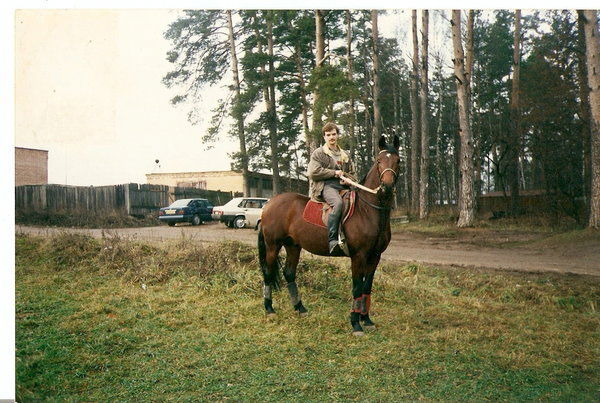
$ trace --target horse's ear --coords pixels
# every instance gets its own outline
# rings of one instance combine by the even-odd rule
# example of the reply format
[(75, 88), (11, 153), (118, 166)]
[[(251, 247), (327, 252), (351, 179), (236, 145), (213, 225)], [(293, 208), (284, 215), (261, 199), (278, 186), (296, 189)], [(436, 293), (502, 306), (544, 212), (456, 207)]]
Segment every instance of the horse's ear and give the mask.
[(393, 144), (397, 151), (399, 149), (400, 141), (398, 135), (394, 135)]
[(386, 142), (385, 137), (384, 135), (381, 135), (379, 142), (379, 149), (382, 150), (386, 148), (387, 146)]

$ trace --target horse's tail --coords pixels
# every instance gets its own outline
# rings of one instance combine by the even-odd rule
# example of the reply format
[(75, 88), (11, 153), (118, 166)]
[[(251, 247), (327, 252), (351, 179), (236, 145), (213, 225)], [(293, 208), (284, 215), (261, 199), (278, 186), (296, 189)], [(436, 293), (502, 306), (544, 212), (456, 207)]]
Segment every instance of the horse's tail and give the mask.
[(258, 235), (258, 246), (259, 262), (260, 268), (262, 272), (265, 285), (271, 286), (273, 290), (278, 290), (280, 287), (280, 266), (279, 259), (280, 258), (276, 257), (273, 263), (269, 266), (267, 259), (267, 247), (265, 242), (262, 228), (259, 228)]

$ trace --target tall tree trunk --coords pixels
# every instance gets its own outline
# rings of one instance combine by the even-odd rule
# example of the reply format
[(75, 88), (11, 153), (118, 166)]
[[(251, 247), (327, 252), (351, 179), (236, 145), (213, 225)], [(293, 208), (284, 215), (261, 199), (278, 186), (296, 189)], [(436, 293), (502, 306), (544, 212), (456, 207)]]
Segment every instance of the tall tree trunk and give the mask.
[(585, 40), (585, 29), (584, 25), (585, 17), (582, 10), (578, 10), (578, 44), (580, 49), (578, 63), (579, 95), (580, 101), (579, 108), (579, 112), (582, 123), (581, 127), (581, 131), (583, 147), (583, 175), (584, 179), (583, 192), (586, 208), (586, 217), (589, 218), (589, 214), (591, 182), (591, 154), (590, 107), (589, 99), (590, 89), (588, 84), (587, 75), (586, 56), (585, 51), (586, 47)]
[(413, 57), (412, 65), (410, 102), (411, 104), (411, 122), (412, 126), (411, 139), (411, 198), (410, 211), (414, 214), (418, 213), (419, 205), (419, 153), (418, 151), (419, 139), (418, 94), (418, 52), (417, 19), (417, 11), (413, 9), (412, 14)]
[[(250, 196), (249, 179), (248, 160), (244, 127), (244, 116), (239, 110), (239, 108), (234, 108), (236, 115), (235, 117), (236, 121), (238, 136), (240, 147), (241, 163), (243, 182), (243, 190), (245, 196)], [(231, 58), (231, 62), (234, 84), (235, 97), (233, 103), (237, 106), (240, 101), (240, 93), (241, 91), (238, 68), (238, 62), (236, 52), (231, 11), (227, 10), (228, 27)]]
[(468, 116), (469, 107), (468, 102), (468, 97), (470, 82), (465, 73), (465, 57), (462, 44), (461, 35), (461, 14), (460, 10), (453, 10), (451, 23), (452, 27), (452, 34), (454, 53), (454, 67), (455, 77), (457, 81), (457, 93), (459, 116), (461, 146), (460, 155), (460, 176), (461, 182), (459, 198), (460, 211), (459, 212), (458, 227), (465, 227), (472, 226), (475, 218), (474, 203), (473, 178), (474, 174), (473, 159), (473, 141)]
[[(467, 25), (466, 47), (465, 74), (471, 84), (473, 78), (474, 60), (474, 10), (469, 10), (468, 14)], [(472, 128), (472, 100), (471, 87), (470, 84), (467, 90), (467, 99), (469, 107), (468, 114), (469, 122)]]
[(428, 10), (422, 10), (422, 41), (421, 64), (420, 77), (421, 81), (420, 92), (421, 122), (421, 154), (419, 196), (419, 218), (423, 219), (427, 218), (429, 210), (429, 144), (428, 97), (428, 33), (429, 17)]
[(407, 215), (409, 213), (410, 203), (410, 155), (409, 151), (410, 147), (410, 139), (405, 131), (403, 122), (405, 121), (403, 111), (403, 88), (401, 79), (399, 79), (399, 112), (400, 116), (399, 127), (399, 135), (403, 142), (404, 148), (403, 146), (404, 178), (404, 199), (406, 211)]
[[(381, 131), (381, 116), (379, 100), (380, 94), (379, 71), (379, 47), (378, 24), (378, 10), (371, 10), (372, 33), (373, 47), (373, 53), (372, 57), (373, 61), (373, 102), (374, 118), (372, 136), (372, 145), (378, 144)], [(373, 147), (373, 156), (376, 158), (378, 151), (376, 147)]]
[[(324, 51), (325, 47), (324, 36), (324, 31), (323, 10), (315, 10), (316, 41), (316, 63), (315, 68), (318, 69), (323, 65), (325, 56)], [(315, 89), (313, 96), (313, 114), (312, 119), (313, 141), (311, 144), (314, 148), (309, 150), (310, 153), (316, 149), (320, 143), (322, 123), (322, 113), (317, 106), (319, 98), (318, 85)]]
[(267, 12), (267, 37), (269, 61), (268, 89), (269, 93), (269, 99), (267, 107), (267, 113), (269, 117), (269, 134), (271, 154), (271, 166), (273, 178), (273, 187), (272, 185), (273, 196), (281, 193), (279, 167), (279, 154), (278, 147), (277, 124), (277, 114), (276, 109), (275, 86), (274, 56), (273, 41), (273, 24), (274, 12), (271, 10)]
[(591, 174), (592, 180), (590, 202), (590, 215), (588, 225), (592, 228), (600, 229), (600, 35), (597, 20), (597, 10), (586, 10), (583, 12), (585, 18), (584, 25), (586, 44), (586, 54), (588, 77), (588, 83), (590, 88), (591, 130)]
[[(398, 91), (397, 87), (395, 79), (392, 83), (393, 112), (393, 133), (399, 136), (399, 132), (398, 125), (399, 124), (398, 117), (399, 113), (398, 112), (398, 95), (399, 89)], [(396, 191), (394, 194), (394, 208), (397, 209), (398, 207), (398, 199), (402, 194), (401, 189), (401, 185), (400, 181), (396, 181)]]
[[(474, 120), (472, 96), (472, 86), (470, 85), (468, 89), (467, 97), (469, 109), (468, 112), (468, 120), (472, 133), (474, 148), (474, 186), (475, 190), (473, 202), (475, 211), (477, 210), (478, 197), (480, 193), (481, 171), (481, 165), (479, 144), (474, 129)], [(467, 24), (465, 73), (470, 83), (473, 83), (474, 59), (474, 10), (469, 10), (468, 13)]]
[[(306, 85), (302, 66), (301, 51), (299, 41), (296, 40), (294, 48), (294, 58), (297, 71), (300, 90), (302, 113), (302, 124), (306, 146), (308, 151), (313, 150), (316, 148), (313, 144), (313, 139), (311, 135), (308, 120), (308, 107)], [(291, 21), (289, 21), (287, 25), (291, 31), (293, 28)]]
[[(376, 145), (372, 141), (372, 119), (369, 104), (371, 93), (368, 92), (372, 89), (370, 85), (371, 73), (367, 63), (363, 63), (363, 74), (364, 80), (363, 82), (366, 93), (361, 94), (362, 102), (364, 106), (364, 129), (365, 149), (366, 163), (365, 172), (372, 165), (373, 159), (373, 150)], [(361, 55), (364, 61), (367, 59), (367, 47), (363, 46), (361, 49)]]
[(438, 69), (440, 78), (438, 102), (438, 127), (437, 125), (435, 144), (436, 144), (435, 161), (437, 184), (437, 192), (440, 205), (443, 205), (444, 195), (443, 197), (442, 178), (442, 165), (443, 161), (441, 153), (440, 142), (443, 131), (443, 100), (445, 89), (444, 80), (442, 73), (443, 65), (442, 65), (441, 56), (438, 60), (437, 70)]
[[(350, 82), (353, 82), (353, 69), (352, 46), (352, 17), (350, 11), (346, 9), (347, 40), (347, 52), (346, 56), (348, 68), (347, 77)], [(350, 139), (350, 154), (353, 160), (354, 159), (357, 140), (356, 141), (355, 128), (356, 123), (355, 106), (355, 100), (352, 94), (349, 101), (349, 121), (348, 132)]]
[(521, 139), (520, 108), (519, 94), (520, 80), (521, 19), (521, 10), (515, 10), (514, 44), (513, 55), (513, 69), (512, 90), (510, 104), (511, 125), (512, 130), (509, 136), (508, 171), (508, 179), (511, 196), (510, 211), (511, 216), (516, 217), (520, 212), (519, 181), (519, 160)]

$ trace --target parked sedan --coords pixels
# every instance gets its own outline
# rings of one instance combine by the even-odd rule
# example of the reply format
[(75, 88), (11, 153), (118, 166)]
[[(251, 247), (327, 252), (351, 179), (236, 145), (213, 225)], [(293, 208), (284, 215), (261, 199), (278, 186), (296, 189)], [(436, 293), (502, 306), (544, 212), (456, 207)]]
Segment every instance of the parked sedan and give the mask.
[(161, 208), (159, 211), (159, 220), (162, 222), (166, 222), (169, 226), (173, 226), (177, 223), (184, 222), (188, 222), (194, 225), (198, 225), (205, 221), (211, 221), (213, 208), (212, 204), (206, 199), (194, 198), (196, 199), (183, 199), (177, 200), (167, 207)]
[(233, 199), (224, 205), (220, 206), (214, 207), (212, 216), (214, 220), (218, 220), (222, 222), (227, 226), (231, 228), (243, 228), (248, 224), (247, 217), (253, 219), (260, 216), (263, 207), (269, 199), (265, 198), (249, 197), (239, 197)]
[(262, 218), (262, 209), (258, 209), (258, 210), (247, 211), (245, 217), (245, 226), (257, 230)]

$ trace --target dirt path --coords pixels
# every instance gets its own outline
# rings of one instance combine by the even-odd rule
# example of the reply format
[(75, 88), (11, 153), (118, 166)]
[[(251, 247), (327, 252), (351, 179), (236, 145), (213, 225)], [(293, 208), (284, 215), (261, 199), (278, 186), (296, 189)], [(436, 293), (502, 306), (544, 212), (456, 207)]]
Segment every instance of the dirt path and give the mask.
[[(509, 247), (495, 248), (479, 246), (472, 244), (480, 234), (473, 233), (474, 240), (437, 238), (433, 238), (395, 230), (390, 245), (382, 256), (384, 260), (402, 262), (416, 262), (424, 264), (512, 271), (568, 273), (600, 276), (600, 242), (589, 242), (566, 247)], [(166, 226), (104, 230), (98, 229), (76, 229), (32, 227), (17, 225), (15, 229), (16, 233), (47, 235), (68, 231), (88, 234), (95, 237), (102, 237), (103, 232), (107, 234), (115, 234), (125, 238), (136, 240), (150, 240), (159, 241), (183, 237), (202, 242), (211, 242), (223, 240), (236, 240), (255, 245), (257, 234), (253, 229), (229, 229), (218, 223), (210, 223), (198, 227), (188, 226), (170, 227)]]

